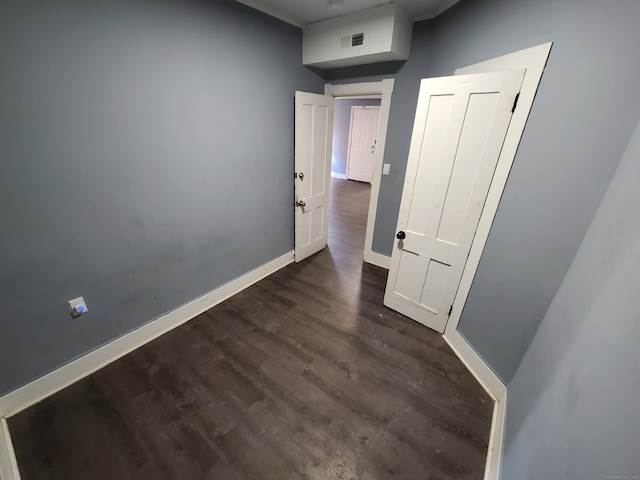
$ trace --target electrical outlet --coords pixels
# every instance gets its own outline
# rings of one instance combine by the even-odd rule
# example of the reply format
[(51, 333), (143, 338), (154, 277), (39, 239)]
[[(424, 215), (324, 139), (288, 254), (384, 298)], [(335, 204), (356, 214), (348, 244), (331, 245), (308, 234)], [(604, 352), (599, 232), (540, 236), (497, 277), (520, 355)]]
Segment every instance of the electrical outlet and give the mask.
[(390, 164), (386, 163), (384, 164), (383, 165), (383, 175), (389, 175), (390, 171)]
[(84, 300), (83, 297), (78, 297), (78, 298), (68, 301), (68, 305), (73, 318), (76, 318), (88, 311), (88, 309)]

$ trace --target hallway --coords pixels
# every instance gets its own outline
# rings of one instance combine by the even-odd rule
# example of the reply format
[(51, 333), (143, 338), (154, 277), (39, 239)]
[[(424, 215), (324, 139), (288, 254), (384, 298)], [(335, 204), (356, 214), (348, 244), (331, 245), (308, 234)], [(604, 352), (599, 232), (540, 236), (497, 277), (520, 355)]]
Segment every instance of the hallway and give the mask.
[(275, 479), (483, 479), (493, 402), (438, 334), (382, 306), (387, 270), (361, 263), (370, 185), (333, 179), (329, 247), (301, 263), (288, 266), (205, 313), (9, 420), (14, 446), (24, 480), (55, 479)]

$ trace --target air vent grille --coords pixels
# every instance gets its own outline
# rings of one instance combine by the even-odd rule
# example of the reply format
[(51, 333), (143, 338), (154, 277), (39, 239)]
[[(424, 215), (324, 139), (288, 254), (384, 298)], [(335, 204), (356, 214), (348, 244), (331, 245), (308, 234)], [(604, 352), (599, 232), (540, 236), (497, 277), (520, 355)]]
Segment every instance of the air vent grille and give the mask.
[(364, 43), (364, 33), (359, 33), (351, 35), (347, 35), (340, 37), (340, 48), (345, 49), (363, 45)]

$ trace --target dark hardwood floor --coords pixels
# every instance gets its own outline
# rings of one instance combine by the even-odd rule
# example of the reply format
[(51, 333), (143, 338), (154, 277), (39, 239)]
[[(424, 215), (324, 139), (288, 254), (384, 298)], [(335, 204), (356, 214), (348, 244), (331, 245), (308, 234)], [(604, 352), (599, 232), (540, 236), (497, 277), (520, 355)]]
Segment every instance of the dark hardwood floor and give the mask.
[(189, 322), (36, 405), (8, 419), (23, 480), (56, 479), (277, 479), (482, 479), (493, 403), (445, 343), (440, 335), (382, 306), (386, 270), (361, 263), (370, 185), (333, 179), (329, 247), (306, 261), (285, 268)]

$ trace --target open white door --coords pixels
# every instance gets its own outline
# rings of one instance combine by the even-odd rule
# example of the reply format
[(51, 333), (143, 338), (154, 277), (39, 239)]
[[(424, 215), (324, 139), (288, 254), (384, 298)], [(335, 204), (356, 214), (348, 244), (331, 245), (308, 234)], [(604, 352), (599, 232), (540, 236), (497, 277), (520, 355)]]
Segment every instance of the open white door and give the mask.
[(385, 305), (441, 333), (445, 328), (485, 202), (524, 75), (522, 70), (425, 79), (421, 83), (397, 227), (397, 239), (394, 244), (384, 301)]
[(347, 178), (354, 180), (371, 183), (373, 178), (374, 162), (374, 158), (377, 142), (380, 112), (380, 107), (376, 106), (352, 106), (351, 113), (347, 169)]
[(327, 95), (321, 95), (303, 92), (295, 92), (295, 257), (295, 261), (298, 262), (323, 249), (328, 243), (328, 215), (333, 123), (334, 97)]

